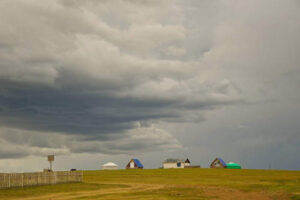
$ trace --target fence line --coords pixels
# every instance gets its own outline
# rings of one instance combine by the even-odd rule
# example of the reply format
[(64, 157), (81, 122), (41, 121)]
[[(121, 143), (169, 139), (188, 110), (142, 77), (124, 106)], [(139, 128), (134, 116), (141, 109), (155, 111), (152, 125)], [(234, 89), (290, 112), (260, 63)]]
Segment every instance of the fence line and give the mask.
[(56, 171), (54, 172), (45, 172), (23, 173), (0, 173), (0, 189), (6, 188), (19, 187), (31, 186), (46, 185), (62, 183), (67, 183), (82, 182), (83, 176), (83, 175), (82, 171)]

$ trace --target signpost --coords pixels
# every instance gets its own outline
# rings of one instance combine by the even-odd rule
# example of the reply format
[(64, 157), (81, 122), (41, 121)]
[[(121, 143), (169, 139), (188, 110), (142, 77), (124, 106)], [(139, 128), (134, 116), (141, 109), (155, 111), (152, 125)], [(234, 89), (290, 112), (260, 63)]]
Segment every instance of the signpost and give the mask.
[(54, 155), (48, 155), (48, 160), (50, 164), (50, 169), (52, 172), (52, 163), (54, 160)]

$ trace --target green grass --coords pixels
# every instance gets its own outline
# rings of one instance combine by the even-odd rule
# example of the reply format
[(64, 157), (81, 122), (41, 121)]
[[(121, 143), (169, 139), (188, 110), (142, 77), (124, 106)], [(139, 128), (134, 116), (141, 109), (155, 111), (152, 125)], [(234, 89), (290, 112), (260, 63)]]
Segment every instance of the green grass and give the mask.
[(120, 184), (108, 184), (86, 183), (71, 183), (69, 184), (63, 184), (51, 185), (37, 186), (20, 188), (16, 188), (6, 189), (0, 190), (0, 199), (6, 199), (20, 197), (27, 197), (40, 196), (48, 194), (59, 193), (63, 193), (67, 192), (70, 193), (78, 191), (102, 190), (113, 188), (117, 188), (128, 187), (128, 186)]
[(186, 200), (186, 199), (193, 200), (204, 200), (209, 199), (199, 194), (193, 190), (187, 191), (184, 189), (175, 190), (169, 189), (158, 189), (160, 190), (149, 191), (124, 193), (125, 194), (112, 194), (92, 195), (76, 198), (72, 198), (75, 200), (89, 200), (98, 199), (105, 200), (124, 199), (122, 198), (133, 200), (133, 199), (137, 199), (150, 200), (155, 199)]
[(84, 181), (89, 182), (98, 182), (105, 183), (103, 182), (118, 183), (137, 183), (160, 184), (198, 185), (221, 186), (252, 191), (255, 190), (272, 190), (279, 191), (277, 190), (288, 191), (300, 191), (300, 171), (253, 170), (207, 169), (156, 169), (152, 170), (134, 170), (100, 171), (84, 171)]
[(83, 199), (85, 200), (90, 199), (101, 199), (108, 200), (119, 199), (123, 198), (132, 200), (133, 199), (139, 199), (148, 200), (158, 199), (179, 200), (187, 200), (185, 199), (192, 200), (203, 200), (210, 199), (203, 195), (203, 193), (196, 189), (188, 188), (164, 188), (162, 189), (153, 190), (145, 191), (139, 191), (122, 194), (121, 195), (113, 194), (99, 195), (83, 198), (79, 198), (76, 200)]
[(55, 185), (12, 189), (8, 190), (0, 190), (0, 199), (8, 199), (18, 197), (28, 197), (35, 196), (37, 197), (49, 194), (62, 194), (66, 196), (73, 194), (72, 199), (102, 199), (106, 200), (123, 198), (130, 199), (164, 199), (177, 200), (200, 199), (217, 199), (222, 195), (245, 195), (241, 198), (247, 199), (247, 195), (266, 195), (274, 199), (300, 199), (300, 171), (259, 170), (201, 169), (153, 169), (149, 170), (126, 170), (106, 171), (102, 170), (94, 171), (84, 171), (84, 183)]

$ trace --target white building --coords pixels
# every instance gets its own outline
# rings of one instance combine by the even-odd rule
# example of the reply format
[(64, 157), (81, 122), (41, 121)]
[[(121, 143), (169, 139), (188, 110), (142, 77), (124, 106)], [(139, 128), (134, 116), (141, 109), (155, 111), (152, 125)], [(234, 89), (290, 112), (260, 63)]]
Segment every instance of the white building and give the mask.
[(190, 162), (188, 158), (186, 160), (182, 159), (166, 159), (163, 163), (163, 168), (185, 168), (186, 166), (190, 166)]
[(118, 165), (114, 164), (116, 163), (109, 162), (107, 163), (103, 165), (102, 164), (102, 169), (105, 170), (114, 170), (118, 169)]

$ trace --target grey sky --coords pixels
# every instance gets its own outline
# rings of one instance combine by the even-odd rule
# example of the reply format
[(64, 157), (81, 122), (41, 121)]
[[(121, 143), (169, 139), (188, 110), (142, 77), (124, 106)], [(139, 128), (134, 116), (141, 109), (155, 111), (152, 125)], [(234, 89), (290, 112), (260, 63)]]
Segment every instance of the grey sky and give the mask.
[(172, 1), (168, 0), (142, 1), (116, 0), (111, 1), (55, 0), (13, 0), (0, 2), (0, 170), (5, 171), (37, 170), (47, 166), (44, 156), (53, 152), (58, 156), (57, 169), (75, 168), (96, 169), (105, 161), (114, 161), (122, 166), (132, 157), (141, 158), (147, 168), (160, 167), (162, 160), (168, 157), (189, 157), (193, 163), (206, 167), (216, 157), (221, 156), (227, 161), (235, 161), (249, 168), (265, 168), (300, 169), (300, 162), (295, 158), (300, 151), (300, 104), (300, 55), (300, 6), (299, 1), (257, 0), (244, 2), (215, 0), (203, 1)]

